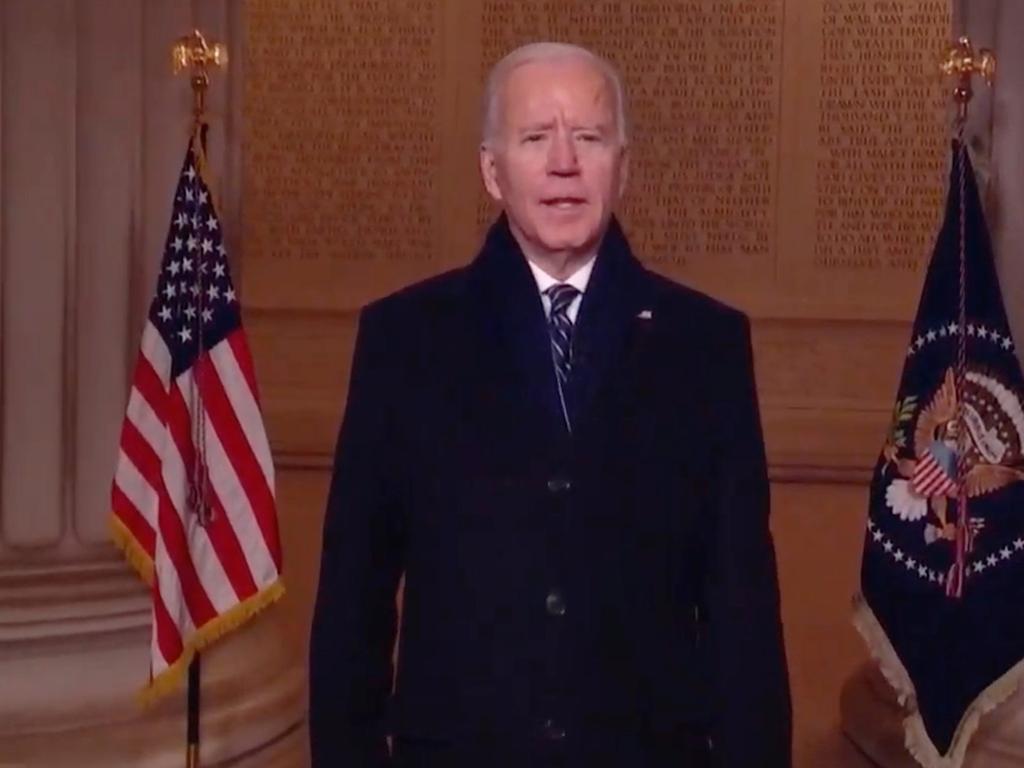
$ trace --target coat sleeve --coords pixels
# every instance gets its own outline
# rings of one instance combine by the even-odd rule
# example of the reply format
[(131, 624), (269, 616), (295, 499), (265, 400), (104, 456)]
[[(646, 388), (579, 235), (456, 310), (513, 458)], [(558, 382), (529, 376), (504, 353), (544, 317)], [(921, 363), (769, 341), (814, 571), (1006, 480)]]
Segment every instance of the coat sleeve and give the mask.
[(309, 721), (311, 754), (313, 768), (364, 768), (389, 765), (386, 716), (393, 681), (392, 656), (396, 631), (396, 592), (402, 569), (402, 541), (397, 473), (398, 461), (394, 436), (392, 355), (388, 345), (396, 340), (388, 335), (379, 313), (368, 307), (361, 316), (355, 348), (348, 396), (338, 440), (324, 524), (320, 574), (311, 633)]
[(754, 374), (749, 322), (743, 315), (735, 315), (719, 347), (725, 354), (718, 376), (715, 438), (707, 494), (709, 503), (703, 612), (712, 664), (712, 749), (716, 768), (788, 768), (791, 764), (791, 705), (780, 613), (780, 602), (774, 549), (769, 524), (769, 488)]

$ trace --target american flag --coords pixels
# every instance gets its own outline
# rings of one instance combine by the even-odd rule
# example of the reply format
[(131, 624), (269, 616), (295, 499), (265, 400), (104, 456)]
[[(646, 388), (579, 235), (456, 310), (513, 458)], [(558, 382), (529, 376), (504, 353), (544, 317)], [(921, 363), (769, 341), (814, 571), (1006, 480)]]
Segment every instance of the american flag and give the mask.
[(114, 539), (153, 590), (150, 694), (171, 688), (197, 651), (281, 596), (281, 552), (274, 497), (274, 469), (262, 419), (252, 361), (241, 322), (238, 300), (231, 282), (221, 226), (209, 187), (203, 178), (204, 156), (198, 135), (192, 139), (178, 181), (157, 288), (149, 310), (131, 386), (112, 491), (112, 528)]

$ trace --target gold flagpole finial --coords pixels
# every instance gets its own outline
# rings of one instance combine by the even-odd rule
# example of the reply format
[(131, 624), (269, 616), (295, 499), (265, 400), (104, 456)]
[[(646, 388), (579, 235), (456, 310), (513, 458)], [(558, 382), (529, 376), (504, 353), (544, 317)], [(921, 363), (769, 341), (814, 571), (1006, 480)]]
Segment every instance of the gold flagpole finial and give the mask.
[(991, 50), (983, 48), (975, 50), (968, 37), (962, 36), (947, 49), (945, 57), (941, 65), (941, 70), (946, 75), (957, 79), (953, 92), (953, 97), (958, 107), (958, 119), (961, 123), (966, 120), (968, 104), (973, 96), (972, 77), (976, 74), (981, 75), (987, 84), (991, 85), (995, 76), (996, 68), (996, 58)]
[(187, 69), (191, 72), (191, 84), (193, 91), (193, 103), (195, 120), (199, 123), (205, 112), (205, 97), (209, 82), (209, 67), (225, 67), (229, 59), (226, 46), (221, 43), (209, 44), (199, 30), (194, 29), (190, 34), (179, 38), (172, 48), (172, 61), (174, 74), (178, 74)]

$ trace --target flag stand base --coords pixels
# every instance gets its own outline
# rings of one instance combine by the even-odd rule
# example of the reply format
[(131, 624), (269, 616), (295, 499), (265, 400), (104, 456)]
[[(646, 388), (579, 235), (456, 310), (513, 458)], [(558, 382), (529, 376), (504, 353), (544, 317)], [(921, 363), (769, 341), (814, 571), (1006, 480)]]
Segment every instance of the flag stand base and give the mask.
[[(842, 731), (860, 750), (880, 768), (921, 768), (908, 753), (904, 745), (904, 714), (897, 702), (896, 694), (874, 664), (867, 662), (855, 671), (844, 684), (840, 699)], [(1019, 693), (983, 718), (967, 752), (962, 768), (1018, 768), (1024, 764), (1024, 691)]]

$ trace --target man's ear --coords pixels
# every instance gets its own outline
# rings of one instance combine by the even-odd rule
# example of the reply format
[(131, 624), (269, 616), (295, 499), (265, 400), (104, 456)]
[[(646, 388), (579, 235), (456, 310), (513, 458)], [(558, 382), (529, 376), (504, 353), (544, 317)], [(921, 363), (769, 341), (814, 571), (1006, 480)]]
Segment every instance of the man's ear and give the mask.
[(503, 198), (498, 180), (497, 165), (497, 159), (495, 151), (485, 143), (481, 143), (479, 150), (479, 159), (481, 176), (486, 190), (495, 201), (500, 203)]

